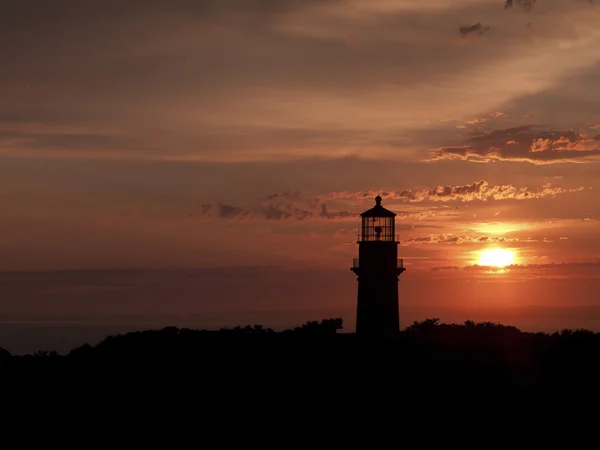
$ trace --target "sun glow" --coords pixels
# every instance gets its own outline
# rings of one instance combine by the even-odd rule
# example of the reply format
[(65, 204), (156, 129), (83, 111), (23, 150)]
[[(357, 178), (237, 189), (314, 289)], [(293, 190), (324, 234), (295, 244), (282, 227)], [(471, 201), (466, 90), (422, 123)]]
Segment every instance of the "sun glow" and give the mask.
[(514, 253), (508, 250), (504, 249), (491, 249), (482, 251), (479, 259), (477, 264), (481, 266), (505, 267), (514, 264), (515, 257)]

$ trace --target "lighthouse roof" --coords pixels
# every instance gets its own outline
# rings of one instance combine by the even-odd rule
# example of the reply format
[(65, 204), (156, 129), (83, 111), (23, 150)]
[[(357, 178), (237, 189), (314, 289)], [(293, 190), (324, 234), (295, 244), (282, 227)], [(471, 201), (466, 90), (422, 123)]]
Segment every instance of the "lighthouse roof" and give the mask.
[(360, 214), (363, 217), (395, 217), (396, 214), (380, 205), (381, 204), (382, 198), (378, 195), (375, 199), (376, 205), (372, 208)]

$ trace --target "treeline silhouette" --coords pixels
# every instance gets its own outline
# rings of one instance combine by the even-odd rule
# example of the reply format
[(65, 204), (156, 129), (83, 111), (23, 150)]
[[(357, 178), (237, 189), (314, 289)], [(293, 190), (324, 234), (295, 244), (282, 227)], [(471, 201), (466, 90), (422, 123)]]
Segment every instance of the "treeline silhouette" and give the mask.
[(156, 369), (201, 368), (204, 375), (217, 377), (238, 371), (254, 375), (314, 374), (343, 376), (347, 380), (359, 381), (366, 373), (380, 373), (383, 380), (429, 389), (469, 389), (521, 390), (558, 393), (558, 389), (571, 393), (598, 384), (600, 370), (600, 334), (585, 329), (565, 330), (551, 334), (523, 332), (515, 327), (489, 322), (476, 323), (468, 320), (463, 324), (444, 324), (435, 318), (413, 323), (395, 338), (382, 341), (365, 339), (353, 333), (343, 333), (343, 320), (338, 318), (309, 322), (299, 327), (277, 332), (259, 325), (211, 331), (172, 327), (109, 336), (95, 346), (84, 344), (63, 355), (53, 352), (41, 351), (26, 355), (13, 355), (0, 348), (0, 367), (7, 369), (71, 367), (96, 369), (147, 368)]

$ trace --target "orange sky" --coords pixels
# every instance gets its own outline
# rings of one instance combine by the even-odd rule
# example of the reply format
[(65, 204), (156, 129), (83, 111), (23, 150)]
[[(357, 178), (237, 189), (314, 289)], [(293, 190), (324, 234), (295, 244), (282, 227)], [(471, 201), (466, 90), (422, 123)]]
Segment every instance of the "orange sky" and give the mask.
[[(600, 68), (600, 8), (584, 0), (539, 0), (531, 10), (505, 9), (503, 0), (416, 1), (402, 0), (324, 0), (106, 1), (91, 6), (68, 0), (35, 4), (8, 0), (0, 17), (0, 99), (0, 269), (8, 272), (98, 268), (96, 282), (86, 273), (84, 289), (63, 273), (29, 284), (12, 274), (0, 274), (0, 302), (7, 321), (49, 318), (162, 315), (220, 310), (225, 298), (204, 274), (192, 284), (183, 283), (179, 304), (166, 294), (149, 308), (144, 302), (147, 278), (123, 278), (106, 287), (106, 269), (218, 269), (220, 283), (232, 286), (230, 315), (235, 311), (288, 311), (262, 317), (266, 321), (303, 320), (289, 311), (341, 310), (353, 322), (356, 282), (348, 268), (356, 251), (357, 214), (370, 207), (379, 187), (386, 207), (398, 213), (399, 253), (408, 268), (400, 284), (404, 317), (414, 320), (432, 316), (461, 321), (478, 311), (487, 320), (503, 320), (529, 328), (562, 326), (540, 314), (519, 315), (522, 308), (592, 308), (570, 320), (569, 326), (593, 326), (600, 273), (599, 193), (600, 127), (598, 72)], [(511, 248), (519, 268), (494, 274), (468, 269), (488, 247)], [(489, 30), (460, 36), (459, 27), (478, 23)], [(282, 288), (306, 294), (282, 301)], [(180, 284), (165, 275), (162, 293)], [(104, 292), (126, 301), (108, 304)], [(489, 300), (489, 282), (496, 286), (493, 300)], [(298, 287), (315, 283), (309, 294)], [(276, 267), (256, 274), (255, 267)]]

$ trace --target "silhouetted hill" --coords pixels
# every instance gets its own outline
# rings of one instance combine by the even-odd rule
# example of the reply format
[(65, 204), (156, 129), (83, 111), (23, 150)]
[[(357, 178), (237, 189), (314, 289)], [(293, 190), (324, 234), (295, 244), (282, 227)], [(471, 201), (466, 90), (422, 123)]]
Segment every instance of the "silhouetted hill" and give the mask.
[(573, 392), (594, 386), (600, 372), (600, 334), (585, 330), (566, 330), (552, 334), (522, 332), (515, 327), (492, 323), (440, 324), (437, 318), (416, 322), (392, 340), (382, 341), (366, 340), (352, 333), (340, 333), (343, 324), (341, 319), (328, 319), (320, 322), (310, 322), (300, 327), (279, 332), (257, 325), (216, 331), (181, 329), (174, 327), (110, 336), (95, 346), (83, 345), (64, 355), (48, 352), (17, 356), (0, 349), (0, 364), (5, 368), (21, 369), (28, 368), (63, 367), (95, 369), (174, 369), (189, 368), (200, 369), (203, 376), (216, 378), (238, 372), (248, 375), (276, 375), (281, 378), (309, 374), (328, 377), (335, 373), (346, 381), (358, 382), (366, 375), (381, 374), (380, 380), (430, 390), (456, 389), (471, 392), (481, 390), (520, 392)]

